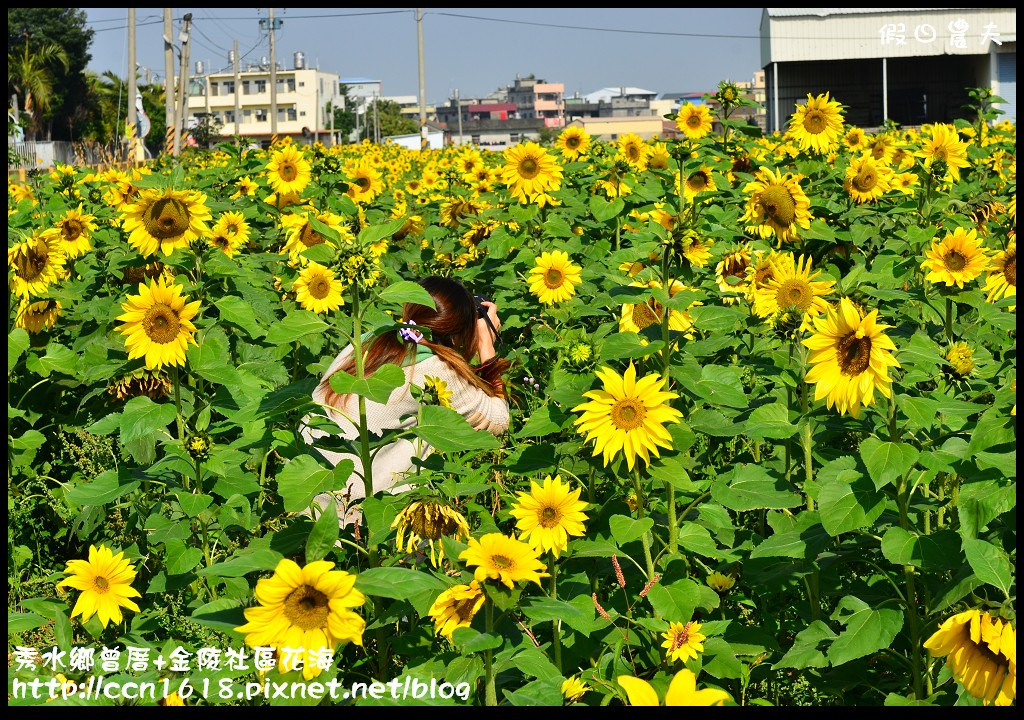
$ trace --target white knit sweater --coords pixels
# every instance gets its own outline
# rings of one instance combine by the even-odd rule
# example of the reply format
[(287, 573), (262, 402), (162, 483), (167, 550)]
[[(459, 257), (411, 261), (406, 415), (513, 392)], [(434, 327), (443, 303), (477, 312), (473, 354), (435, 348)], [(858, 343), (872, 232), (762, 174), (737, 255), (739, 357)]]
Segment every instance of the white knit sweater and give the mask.
[[(419, 405), (410, 390), (410, 385), (425, 386), (425, 376), (436, 377), (443, 381), (452, 393), (451, 404), (478, 431), (484, 430), (498, 436), (507, 430), (509, 423), (509, 408), (504, 398), (491, 396), (463, 379), (453, 368), (423, 346), (417, 354), (415, 361), (403, 367), (406, 378), (406, 384), (395, 389), (385, 404), (366, 400), (367, 425), (370, 433), (379, 434), (384, 430), (415, 426)], [(413, 457), (424, 459), (432, 452), (432, 446), (419, 439), (412, 441), (403, 438), (384, 446), (372, 458), (373, 492), (389, 491), (398, 493), (412, 488), (407, 476), (413, 468)], [(365, 496), (360, 457), (354, 454), (316, 449), (316, 439), (329, 436), (328, 432), (308, 427), (303, 421), (300, 431), (306, 443), (312, 445), (332, 466), (344, 459), (352, 460), (355, 467), (345, 491), (334, 493), (338, 506), (339, 521), (342, 526), (359, 521), (362, 513), (351, 505)], [(337, 411), (325, 408), (319, 413), (333, 420), (340, 428), (340, 435), (348, 440), (357, 440), (359, 436), (357, 402), (355, 396), (348, 396), (346, 404)], [(324, 376), (332, 374), (351, 357), (353, 350), (350, 344), (339, 353)], [(326, 405), (325, 392), (318, 387), (312, 398), (322, 405)], [(315, 503), (322, 508), (327, 506), (330, 496), (323, 494), (315, 497)]]

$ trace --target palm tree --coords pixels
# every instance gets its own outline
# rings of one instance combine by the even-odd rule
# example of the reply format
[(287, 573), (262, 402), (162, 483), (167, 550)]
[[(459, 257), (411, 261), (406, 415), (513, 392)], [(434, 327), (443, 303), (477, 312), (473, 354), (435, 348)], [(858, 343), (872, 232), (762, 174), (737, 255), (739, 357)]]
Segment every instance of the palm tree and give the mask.
[(50, 66), (58, 62), (66, 72), (69, 68), (69, 57), (63, 48), (52, 42), (46, 42), (31, 49), (26, 36), (23, 53), (16, 52), (8, 55), (8, 75), (9, 87), (12, 91), (14, 106), (17, 107), (19, 96), (24, 100), (24, 110), (32, 117), (32, 133), (37, 134), (42, 125), (43, 114), (49, 105), (53, 94), (53, 74)]

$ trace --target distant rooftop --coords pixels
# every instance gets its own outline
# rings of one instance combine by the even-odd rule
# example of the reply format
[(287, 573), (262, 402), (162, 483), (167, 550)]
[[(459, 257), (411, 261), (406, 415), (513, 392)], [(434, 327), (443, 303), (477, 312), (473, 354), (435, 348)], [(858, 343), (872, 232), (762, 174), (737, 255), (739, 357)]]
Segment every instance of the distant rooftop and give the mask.
[(382, 81), (368, 78), (356, 77), (351, 78), (340, 78), (338, 83), (345, 84), (356, 84), (375, 83), (379, 83)]
[(795, 17), (812, 16), (823, 17), (831, 15), (870, 14), (900, 12), (909, 12), (943, 10), (951, 10), (956, 8), (764, 8), (770, 17)]

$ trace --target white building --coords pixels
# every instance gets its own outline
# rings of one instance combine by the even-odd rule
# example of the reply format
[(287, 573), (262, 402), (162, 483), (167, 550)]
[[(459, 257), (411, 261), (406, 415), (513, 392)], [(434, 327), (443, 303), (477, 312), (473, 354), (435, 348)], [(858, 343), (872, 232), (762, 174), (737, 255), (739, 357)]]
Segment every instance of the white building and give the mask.
[(866, 127), (880, 126), (888, 118), (907, 126), (929, 122), (950, 122), (965, 115), (964, 105), (969, 101), (966, 87), (990, 87), (1007, 101), (1001, 108), (1012, 121), (1016, 119), (1016, 9), (1007, 8), (765, 8), (761, 22), (761, 63), (766, 75), (767, 123), (769, 131), (783, 128), (798, 102), (805, 101), (808, 93), (815, 95), (828, 91), (846, 106), (847, 122)]

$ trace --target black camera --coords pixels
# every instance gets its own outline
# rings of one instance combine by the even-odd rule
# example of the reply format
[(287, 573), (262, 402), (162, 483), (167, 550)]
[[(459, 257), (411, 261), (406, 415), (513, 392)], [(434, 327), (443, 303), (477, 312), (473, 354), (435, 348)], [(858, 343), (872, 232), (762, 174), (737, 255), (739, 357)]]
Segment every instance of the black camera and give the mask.
[(476, 304), (476, 313), (478, 318), (484, 319), (488, 327), (493, 334), (495, 344), (500, 348), (503, 343), (501, 337), (498, 331), (494, 326), (488, 314), (488, 309), (482, 304), (485, 302), (492, 302), (488, 296), (484, 295), (474, 295), (474, 300)]

